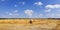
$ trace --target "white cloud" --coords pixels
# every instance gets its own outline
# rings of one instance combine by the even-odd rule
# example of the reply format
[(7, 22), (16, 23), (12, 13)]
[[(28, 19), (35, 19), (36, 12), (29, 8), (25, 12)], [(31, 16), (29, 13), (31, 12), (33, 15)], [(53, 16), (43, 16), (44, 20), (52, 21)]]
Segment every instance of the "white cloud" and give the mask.
[(44, 4), (41, 3), (43, 2), (35, 2), (34, 4), (39, 6)]
[(49, 10), (45, 10), (45, 12), (51, 12), (51, 9), (47, 9)]
[(10, 12), (5, 12), (7, 16), (8, 15), (12, 16), (13, 14)]
[(44, 14), (39, 14), (40, 17), (44, 16), (42, 15)]
[(18, 16), (19, 15), (18, 10), (14, 10), (12, 13), (13, 15)]
[(53, 5), (46, 5), (46, 8), (52, 8), (50, 9), (56, 8), (60, 8), (60, 4), (57, 4)]
[(6, 12), (5, 16), (6, 14), (7, 16), (8, 17), (18, 17), (19, 16), (20, 18), (20, 13), (19, 15), (18, 10), (15, 10), (11, 12)]
[(50, 12), (54, 9), (60, 8), (60, 4), (56, 4), (52, 5), (46, 5), (45, 8), (48, 9), (44, 11), (46, 12)]
[(33, 10), (26, 9), (24, 12), (25, 12), (25, 14), (31, 17), (33, 13)]
[(7, 13), (5, 17), (10, 18), (17, 18), (21, 16), (17, 13), (16, 14), (12, 13), (8, 13), (8, 15)]
[(16, 13), (19, 11), (17, 10), (12, 11), (15, 13)]
[(14, 14), (10, 13), (8, 14), (12, 16)]

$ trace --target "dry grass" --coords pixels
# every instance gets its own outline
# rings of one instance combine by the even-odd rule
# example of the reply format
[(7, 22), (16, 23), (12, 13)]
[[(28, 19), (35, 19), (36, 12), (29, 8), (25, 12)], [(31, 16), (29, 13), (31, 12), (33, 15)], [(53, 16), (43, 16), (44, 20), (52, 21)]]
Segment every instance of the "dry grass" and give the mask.
[(5, 20), (0, 20), (0, 30), (60, 30), (60, 20), (48, 19), (33, 19), (32, 22), (34, 23), (30, 24), (29, 21), (31, 20), (27, 19), (3, 19)]

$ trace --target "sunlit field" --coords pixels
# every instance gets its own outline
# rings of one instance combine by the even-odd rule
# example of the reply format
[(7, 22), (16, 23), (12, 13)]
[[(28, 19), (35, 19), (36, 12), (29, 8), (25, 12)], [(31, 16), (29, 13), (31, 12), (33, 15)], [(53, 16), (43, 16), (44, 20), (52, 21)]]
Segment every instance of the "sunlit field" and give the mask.
[[(38, 18), (32, 19), (24, 18), (20, 19), (22, 18), (18, 19), (0, 19), (0, 30), (60, 30), (60, 20), (58, 19), (38, 19), (40, 18), (36, 19)], [(33, 23), (30, 23), (30, 19), (31, 21)]]

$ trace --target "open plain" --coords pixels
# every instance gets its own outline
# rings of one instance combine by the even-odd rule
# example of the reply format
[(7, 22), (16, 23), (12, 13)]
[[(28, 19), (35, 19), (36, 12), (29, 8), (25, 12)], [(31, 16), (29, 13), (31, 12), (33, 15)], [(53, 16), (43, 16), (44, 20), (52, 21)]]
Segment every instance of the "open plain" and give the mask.
[[(27, 18), (15, 18), (13, 19), (0, 19), (0, 30), (60, 30), (60, 19), (41, 19), (37, 18), (33, 19)], [(31, 20), (32, 23), (30, 23)]]

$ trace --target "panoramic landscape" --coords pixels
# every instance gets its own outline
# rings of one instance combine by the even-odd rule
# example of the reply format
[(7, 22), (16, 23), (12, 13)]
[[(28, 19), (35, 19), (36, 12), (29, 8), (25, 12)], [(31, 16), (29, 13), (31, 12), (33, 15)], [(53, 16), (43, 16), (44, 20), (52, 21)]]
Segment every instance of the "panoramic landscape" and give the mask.
[[(60, 19), (58, 18), (59, 19), (51, 18), (1, 18), (0, 21), (0, 30), (60, 30)], [(31, 21), (31, 22), (30, 23), (30, 21)]]
[(0, 30), (60, 30), (60, 0), (0, 0)]

